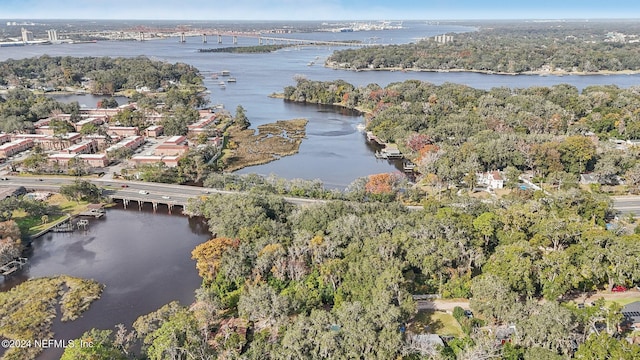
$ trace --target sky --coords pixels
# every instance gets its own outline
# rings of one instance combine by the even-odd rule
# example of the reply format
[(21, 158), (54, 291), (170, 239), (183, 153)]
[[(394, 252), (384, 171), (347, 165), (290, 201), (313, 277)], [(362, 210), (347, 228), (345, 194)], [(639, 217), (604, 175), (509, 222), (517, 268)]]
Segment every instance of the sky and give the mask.
[(640, 0), (540, 0), (536, 1), (522, 0), (255, 0), (0, 0), (0, 19), (97, 19), (218, 20), (439, 20), (462, 19), (535, 19), (640, 18)]

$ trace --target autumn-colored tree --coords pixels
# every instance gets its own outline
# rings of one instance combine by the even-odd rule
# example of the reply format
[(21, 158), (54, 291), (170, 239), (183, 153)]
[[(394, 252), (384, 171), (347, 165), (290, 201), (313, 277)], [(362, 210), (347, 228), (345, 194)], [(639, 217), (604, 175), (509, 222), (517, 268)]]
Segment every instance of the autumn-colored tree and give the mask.
[(421, 147), (418, 151), (419, 151), (419, 161), (426, 158), (430, 154), (432, 154), (437, 153), (440, 148), (437, 145), (433, 144), (425, 144), (425, 145)]
[(429, 136), (424, 134), (417, 133), (408, 137), (406, 141), (407, 147), (408, 147), (413, 151), (419, 151), (424, 147), (427, 145), (432, 144), (432, 140)]
[(396, 186), (400, 178), (395, 174), (391, 173), (384, 173), (380, 174), (369, 175), (367, 182), (365, 186), (365, 191), (373, 198), (380, 200), (387, 201), (392, 199), (396, 192)]
[(196, 266), (201, 277), (207, 281), (212, 281), (216, 276), (217, 271), (219, 268), (223, 254), (230, 248), (236, 248), (239, 244), (239, 240), (221, 237), (219, 238), (214, 238), (197, 246), (192, 252), (192, 259), (196, 260)]

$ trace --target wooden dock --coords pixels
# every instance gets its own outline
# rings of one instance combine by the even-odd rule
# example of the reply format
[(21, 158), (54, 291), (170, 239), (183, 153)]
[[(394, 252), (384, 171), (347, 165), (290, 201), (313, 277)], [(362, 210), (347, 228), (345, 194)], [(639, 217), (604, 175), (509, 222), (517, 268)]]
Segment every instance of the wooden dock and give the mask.
[(415, 164), (410, 161), (405, 161), (403, 164), (403, 170), (406, 172), (413, 172), (416, 167), (416, 164)]
[(74, 227), (72, 223), (70, 222), (64, 222), (66, 223), (61, 223), (51, 228), (51, 231), (56, 232), (70, 232), (74, 231)]
[(103, 209), (89, 209), (85, 211), (80, 213), (79, 215), (82, 216), (89, 216), (97, 218), (99, 218), (105, 215), (105, 210)]
[(372, 133), (374, 132), (368, 131), (366, 134), (367, 139), (369, 142), (373, 142), (379, 145), (384, 146), (385, 144), (384, 142), (380, 140), (377, 136)]
[(27, 264), (28, 260), (27, 258), (20, 257), (10, 262), (5, 264), (1, 267), (0, 268), (0, 275), (2, 275), (5, 277), (10, 275), (21, 269)]

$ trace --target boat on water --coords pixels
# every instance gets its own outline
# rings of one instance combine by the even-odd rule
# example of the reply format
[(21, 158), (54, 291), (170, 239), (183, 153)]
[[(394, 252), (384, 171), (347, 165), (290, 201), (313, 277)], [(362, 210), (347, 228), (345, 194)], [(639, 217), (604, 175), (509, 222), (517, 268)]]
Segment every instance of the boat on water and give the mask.
[(228, 70), (222, 70), (221, 72), (221, 76), (230, 76), (230, 71)]
[(366, 129), (366, 125), (364, 123), (360, 123), (356, 125), (356, 129), (361, 132), (365, 130)]
[(224, 81), (220, 81), (218, 84), (222, 90), (223, 89), (226, 88), (226, 85)]
[(219, 74), (215, 73), (211, 75), (211, 78), (214, 79), (218, 79), (218, 75)]
[(313, 66), (314, 65), (314, 61), (312, 61), (308, 63), (307, 66)]
[(231, 77), (226, 81), (229, 83), (233, 83), (237, 82), (236, 78), (232, 77)]

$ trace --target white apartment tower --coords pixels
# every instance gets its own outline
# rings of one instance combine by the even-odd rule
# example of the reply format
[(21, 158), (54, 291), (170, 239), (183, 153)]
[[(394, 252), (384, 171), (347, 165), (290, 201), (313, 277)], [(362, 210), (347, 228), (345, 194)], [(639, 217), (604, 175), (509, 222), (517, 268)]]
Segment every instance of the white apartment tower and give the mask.
[(57, 31), (54, 29), (52, 29), (47, 31), (48, 36), (48, 40), (51, 41), (56, 41), (58, 40)]
[(32, 32), (25, 29), (26, 28), (21, 28), (22, 40), (25, 42), (34, 40), (33, 34)]

